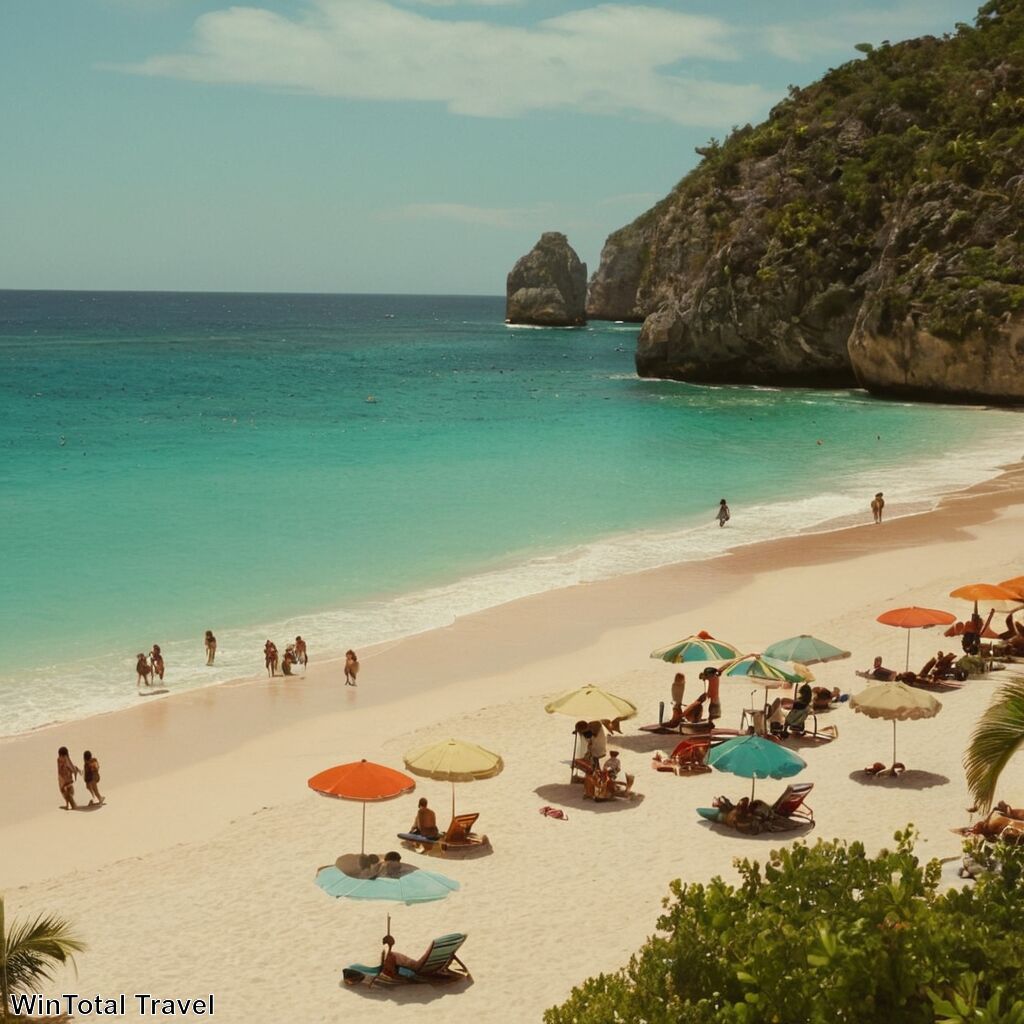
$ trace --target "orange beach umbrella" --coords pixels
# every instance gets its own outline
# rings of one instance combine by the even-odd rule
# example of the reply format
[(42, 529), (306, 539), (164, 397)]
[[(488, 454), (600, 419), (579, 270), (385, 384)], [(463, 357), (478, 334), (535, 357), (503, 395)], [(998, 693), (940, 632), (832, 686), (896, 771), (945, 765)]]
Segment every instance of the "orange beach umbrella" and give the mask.
[(978, 614), (979, 606), (1003, 612), (1016, 610), (1021, 607), (1024, 601), (1015, 590), (1005, 586), (982, 583), (976, 583), (960, 587), (951, 592), (949, 596), (961, 600), (974, 603), (974, 615)]
[(365, 803), (391, 799), (415, 788), (415, 780), (400, 771), (364, 760), (335, 766), (319, 773), (308, 780), (308, 786), (320, 795), (349, 800), (363, 802), (361, 852), (365, 854)]
[(1019, 576), (1002, 581), (998, 584), (999, 586), (1012, 591), (1019, 597), (1024, 599), (1024, 576)]
[(910, 635), (909, 629), (920, 628), (927, 628), (938, 625), (948, 625), (956, 621), (956, 615), (940, 610), (912, 606), (901, 608), (893, 609), (883, 613), (876, 618), (878, 622), (895, 627), (907, 630), (907, 641), (906, 670), (909, 671)]

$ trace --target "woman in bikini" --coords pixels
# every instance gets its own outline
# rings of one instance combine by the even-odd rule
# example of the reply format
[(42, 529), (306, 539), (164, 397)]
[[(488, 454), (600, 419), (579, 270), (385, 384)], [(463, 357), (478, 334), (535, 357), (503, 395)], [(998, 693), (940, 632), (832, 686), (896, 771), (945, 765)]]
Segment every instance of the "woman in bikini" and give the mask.
[(276, 676), (276, 672), (278, 665), (278, 651), (274, 643), (268, 639), (265, 644), (264, 648), (265, 656), (265, 664), (270, 677)]
[(360, 666), (356, 653), (351, 649), (346, 652), (346, 658), (344, 670), (345, 678), (345, 684), (354, 686), (357, 685), (356, 681)]
[(58, 753), (57, 770), (60, 793), (65, 802), (63, 809), (78, 809), (74, 799), (74, 779), (80, 772), (79, 768), (72, 763), (67, 747), (60, 747)]
[(211, 630), (206, 630), (204, 642), (206, 653), (206, 665), (214, 665), (217, 647), (217, 640)]
[(141, 651), (137, 656), (137, 663), (136, 667), (137, 673), (137, 687), (144, 684), (147, 686), (151, 685), (152, 669), (146, 655)]

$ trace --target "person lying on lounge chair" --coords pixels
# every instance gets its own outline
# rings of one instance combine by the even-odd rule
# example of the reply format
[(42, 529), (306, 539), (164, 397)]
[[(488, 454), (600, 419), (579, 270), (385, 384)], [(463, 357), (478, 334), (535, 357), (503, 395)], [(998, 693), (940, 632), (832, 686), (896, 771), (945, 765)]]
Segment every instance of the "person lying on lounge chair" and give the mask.
[(840, 703), (841, 699), (841, 690), (837, 687), (830, 690), (826, 687), (814, 687), (811, 706), (813, 711), (824, 711), (830, 709), (832, 705)]
[(384, 936), (382, 940), (383, 946), (381, 956), (381, 974), (396, 979), (399, 975), (399, 967), (414, 969), (418, 966), (419, 960), (407, 956), (394, 949), (395, 939), (389, 934)]
[(992, 840), (1000, 838), (1007, 830), (1015, 834), (1015, 838), (1024, 838), (1024, 820), (1009, 816), (995, 808), (986, 817), (967, 828), (960, 830), (962, 834), (982, 836)]
[(708, 694), (705, 692), (687, 706), (682, 712), (682, 720), (691, 723), (696, 723), (702, 721), (704, 712), (704, 705), (708, 698)]
[(884, 681), (892, 681), (896, 679), (897, 675), (896, 671), (887, 668), (882, 665), (882, 658), (879, 656), (874, 659), (871, 670), (856, 673), (859, 677)]

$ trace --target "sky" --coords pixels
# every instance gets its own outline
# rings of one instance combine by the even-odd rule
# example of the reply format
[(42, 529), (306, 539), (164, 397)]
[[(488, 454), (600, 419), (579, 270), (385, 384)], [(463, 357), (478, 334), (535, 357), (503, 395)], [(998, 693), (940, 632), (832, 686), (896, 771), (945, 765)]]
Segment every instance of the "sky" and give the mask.
[(645, 3), (574, 0), (170, 0), (0, 0), (0, 288), (504, 294), (506, 274), (546, 229), (562, 231), (593, 273), (605, 238), (661, 199), (698, 160), (693, 148), (767, 114), (791, 84), (804, 85), (857, 55), (854, 44), (937, 34), (972, 20), (978, 3), (949, 0), (667, 0)]

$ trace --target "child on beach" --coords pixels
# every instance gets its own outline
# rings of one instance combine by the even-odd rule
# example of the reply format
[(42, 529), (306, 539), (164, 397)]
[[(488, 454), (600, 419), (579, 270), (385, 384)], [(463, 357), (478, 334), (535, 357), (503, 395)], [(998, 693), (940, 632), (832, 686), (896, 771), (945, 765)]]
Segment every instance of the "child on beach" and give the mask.
[(147, 686), (151, 685), (152, 669), (145, 653), (139, 652), (137, 656), (137, 663), (136, 667), (137, 673), (137, 687), (144, 684)]
[(345, 685), (357, 685), (356, 679), (359, 672), (360, 666), (356, 653), (351, 649), (346, 652), (346, 657), (344, 669), (345, 679)]
[(721, 528), (731, 519), (731, 514), (725, 498), (720, 500), (718, 512), (716, 517)]
[(211, 630), (206, 630), (204, 642), (206, 653), (206, 663), (208, 666), (214, 664), (217, 646), (217, 640)]
[(98, 790), (98, 784), (100, 780), (99, 765), (98, 759), (94, 757), (91, 751), (86, 750), (83, 755), (83, 763), (84, 767), (83, 778), (89, 792), (94, 799), (90, 799), (89, 803), (91, 807), (94, 803), (102, 805), (105, 801)]
[(79, 768), (71, 761), (68, 748), (63, 746), (59, 748), (57, 766), (58, 780), (60, 792), (65, 802), (63, 809), (78, 809), (74, 799), (74, 779), (80, 772)]

